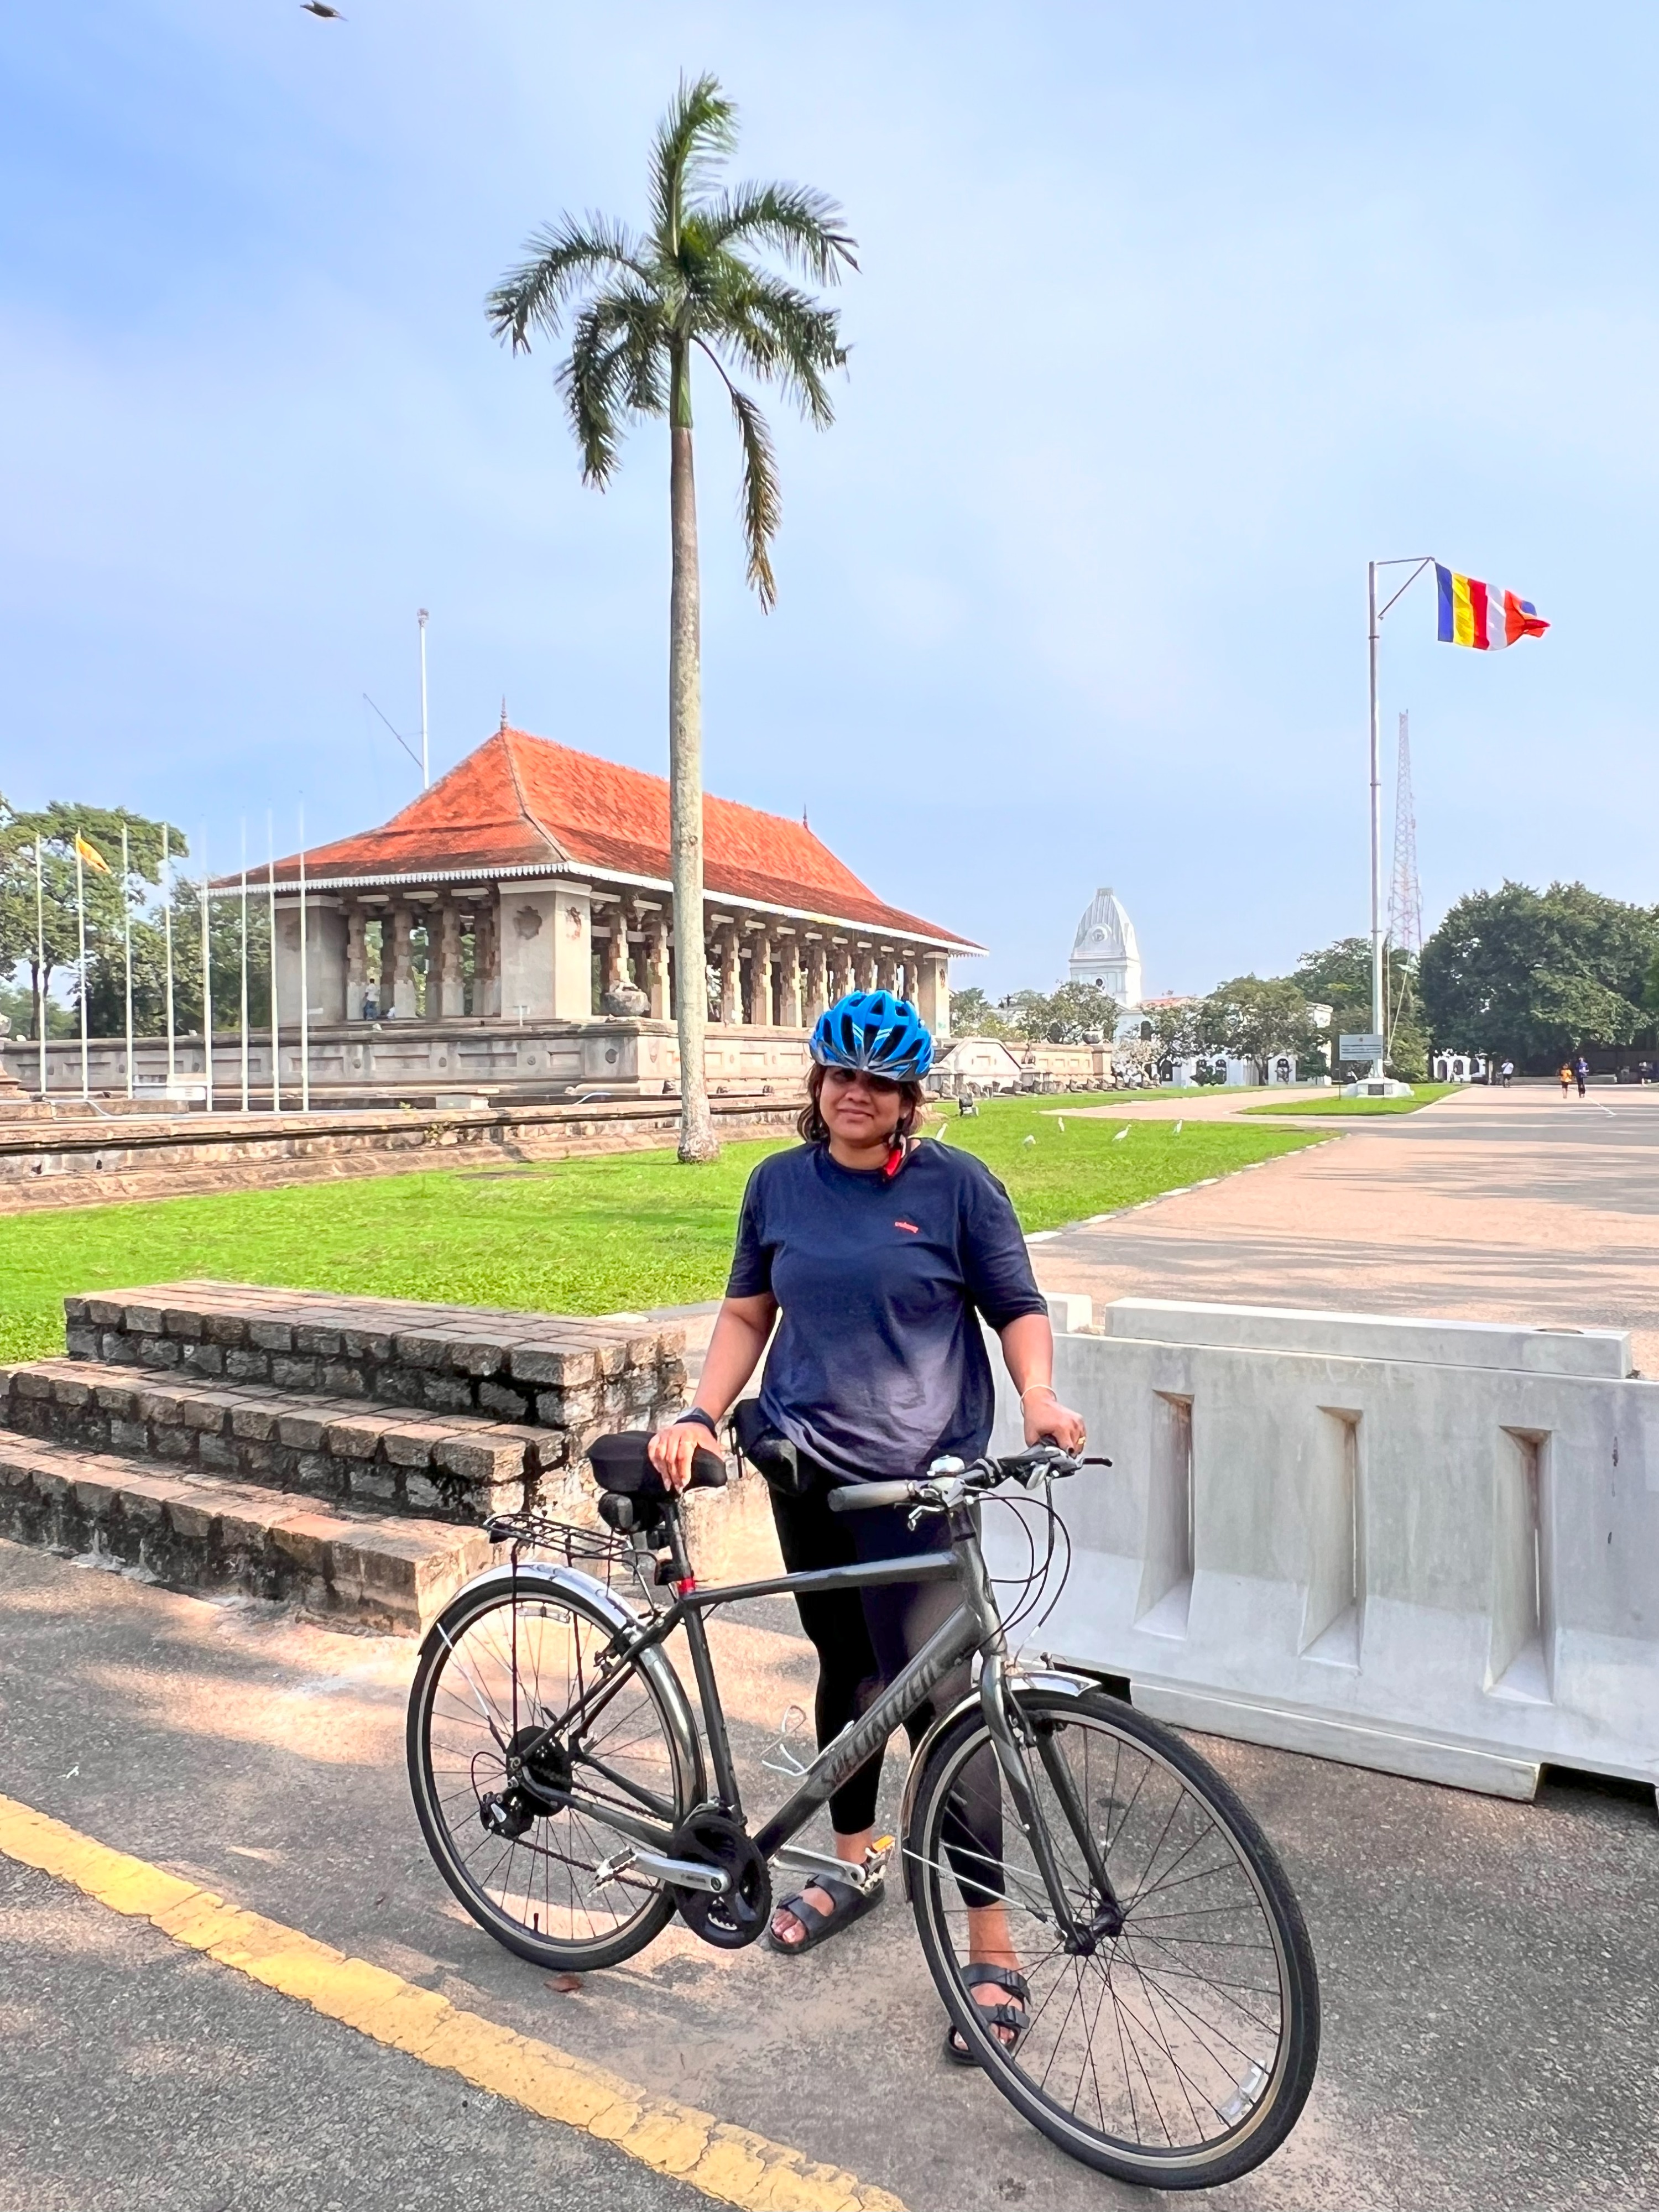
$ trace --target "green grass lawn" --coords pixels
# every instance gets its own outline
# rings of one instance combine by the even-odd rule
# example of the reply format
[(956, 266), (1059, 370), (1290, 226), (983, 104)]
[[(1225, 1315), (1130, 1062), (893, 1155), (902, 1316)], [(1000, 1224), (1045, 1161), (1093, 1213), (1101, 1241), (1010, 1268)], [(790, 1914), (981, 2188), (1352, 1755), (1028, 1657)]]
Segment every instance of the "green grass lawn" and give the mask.
[[(725, 1281), (738, 1201), (750, 1169), (775, 1144), (729, 1145), (714, 1166), (683, 1169), (667, 1152), (639, 1152), (506, 1170), (453, 1170), (0, 1218), (0, 1358), (62, 1351), (63, 1294), (198, 1277), (544, 1310), (593, 1314), (717, 1297)], [(1177, 1138), (1170, 1123), (1054, 1120), (1066, 1103), (1054, 1100), (986, 1100), (977, 1118), (932, 1121), (946, 1142), (975, 1152), (1006, 1183), (1027, 1231), (1055, 1227), (1321, 1140), (1315, 1135), (1220, 1125), (1191, 1125)]]
[(1334, 1090), (1325, 1098), (1296, 1101), (1282, 1106), (1260, 1105), (1241, 1109), (1249, 1115), (1375, 1115), (1414, 1112), (1468, 1086), (1462, 1085), (1423, 1084), (1416, 1085), (1412, 1097), (1345, 1098)]

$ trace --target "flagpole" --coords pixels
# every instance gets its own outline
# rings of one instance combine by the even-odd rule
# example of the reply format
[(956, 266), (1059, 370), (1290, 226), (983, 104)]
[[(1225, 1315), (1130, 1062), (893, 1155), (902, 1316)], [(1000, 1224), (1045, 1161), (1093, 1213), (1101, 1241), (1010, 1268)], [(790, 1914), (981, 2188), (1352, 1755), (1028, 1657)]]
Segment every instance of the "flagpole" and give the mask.
[(428, 701), (426, 630), (428, 618), (428, 611), (422, 607), (416, 611), (420, 636), (421, 696), (421, 762), (423, 789), (429, 787), (429, 760), (428, 734)]
[(271, 1110), (277, 1115), (282, 1111), (279, 1060), (280, 1026), (276, 976), (277, 925), (274, 865), (274, 834), (271, 811), (267, 810), (269, 961), (269, 1006), (270, 1036)]
[(46, 1004), (46, 975), (44, 921), (43, 864), (41, 839), (38, 834), (35, 842), (37, 909), (36, 1012), (40, 1088), (42, 1103), (46, 1099), (48, 1085)]
[(246, 857), (246, 817), (240, 818), (240, 1109), (243, 1114), (250, 1112), (248, 1008), (249, 991), (248, 961), (248, 896)]
[(200, 897), (203, 1007), (203, 1031), (204, 1051), (205, 1108), (210, 1115), (215, 1109), (213, 1055), (213, 1018), (211, 1000), (210, 910), (210, 884), (207, 861), (207, 830), (204, 824), (200, 855), (203, 874)]
[(126, 1094), (131, 1099), (135, 1095), (133, 995), (132, 991), (129, 832), (125, 821), (122, 826), (122, 896), (124, 927), (125, 1003), (126, 1066)]
[(84, 901), (84, 868), (80, 848), (80, 836), (77, 830), (75, 839), (79, 948), (78, 963), (79, 977), (77, 995), (79, 1000), (82, 1093), (83, 1103), (89, 1100), (85, 912)]
[(173, 1094), (176, 1086), (176, 1037), (172, 911), (173, 871), (170, 854), (168, 825), (163, 821), (161, 859), (165, 950), (166, 1078), (168, 1109), (174, 1103)]
[[(1372, 958), (1371, 1032), (1375, 1036), (1382, 1037), (1384, 1014), (1380, 873), (1381, 829), (1379, 661), (1380, 622), (1377, 608), (1377, 562), (1371, 561), (1367, 568), (1368, 623), (1370, 879), (1370, 928)], [(1379, 1082), (1384, 1080), (1384, 1061), (1380, 1056), (1370, 1063), (1370, 1080)]]
[[(1370, 891), (1370, 929), (1372, 959), (1371, 1033), (1383, 1040), (1385, 1006), (1381, 893), (1381, 818), (1379, 653), (1382, 620), (1424, 570), (1433, 564), (1433, 556), (1411, 556), (1367, 563)], [(1377, 589), (1379, 570), (1407, 565), (1413, 572), (1379, 608)], [(1370, 1061), (1368, 1082), (1379, 1083), (1385, 1081), (1385, 1057), (1378, 1056)]]
[(301, 1110), (305, 1113), (311, 1111), (308, 1031), (308, 985), (305, 860), (305, 833), (302, 802), (298, 817), (299, 839), (300, 1018), (301, 1036)]

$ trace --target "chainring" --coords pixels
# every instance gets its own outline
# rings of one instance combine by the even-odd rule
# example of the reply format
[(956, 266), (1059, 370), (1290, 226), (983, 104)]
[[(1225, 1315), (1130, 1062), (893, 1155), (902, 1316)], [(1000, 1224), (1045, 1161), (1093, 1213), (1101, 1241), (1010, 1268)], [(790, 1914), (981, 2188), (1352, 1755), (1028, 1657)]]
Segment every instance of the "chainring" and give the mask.
[(764, 1931), (772, 1911), (772, 1887), (767, 1863), (744, 1828), (728, 1815), (709, 1808), (692, 1814), (677, 1832), (669, 1848), (672, 1856), (714, 1866), (727, 1875), (730, 1887), (723, 1896), (675, 1887), (672, 1890), (680, 1917), (696, 1935), (715, 1948), (735, 1950), (747, 1946)]

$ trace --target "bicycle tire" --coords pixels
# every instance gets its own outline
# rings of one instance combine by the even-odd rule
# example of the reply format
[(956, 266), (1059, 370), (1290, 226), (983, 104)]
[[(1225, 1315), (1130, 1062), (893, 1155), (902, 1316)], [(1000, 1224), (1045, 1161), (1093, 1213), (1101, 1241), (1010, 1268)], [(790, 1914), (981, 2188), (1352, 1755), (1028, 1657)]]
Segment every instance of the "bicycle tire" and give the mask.
[[(972, 1805), (987, 1806), (985, 1768), (963, 1789), (972, 1760), (995, 1758), (981, 1712), (970, 1710), (936, 1745), (921, 1781), (905, 1846), (911, 1898), (924, 1953), (952, 2022), (996, 2088), (1062, 2151), (1098, 2171), (1130, 2184), (1172, 2191), (1218, 2186), (1254, 2169), (1279, 2147), (1297, 2122), (1314, 2081), (1321, 2034), (1317, 1970), (1304, 1918), (1274, 1850), (1235, 1792), (1182, 1737), (1097, 1689), (1074, 1695), (1033, 1687), (1012, 1694), (1032, 1743), (1045, 1726), (1068, 1770), (1084, 1751), (1080, 1801), (1125, 1913), (1123, 1929), (1088, 1959), (1066, 1958), (1054, 1937), (1052, 1909), (1038, 1874), (1015, 1863), (1025, 1843), (1008, 1816), (996, 1859), (963, 1849)], [(992, 1866), (1023, 1970), (1030, 1982), (1030, 2029), (1012, 2057), (968, 1995), (964, 1866)], [(1035, 1751), (1039, 1796), (1070, 1894), (1080, 1907), (1093, 1892), (1081, 1850)], [(1223, 1952), (1228, 1974), (1260, 1975), (1262, 1982), (1205, 1980), (1203, 1960)], [(1164, 2106), (1191, 2114), (1194, 2141), (1176, 2142)], [(1137, 1881), (1133, 1864), (1141, 1833), (1162, 1827)], [(1062, 2061), (1060, 2038), (1078, 2020), (1089, 2076), (1069, 2045)], [(1229, 1927), (1250, 1929), (1252, 1905), (1269, 1940), (1234, 1942)], [(1141, 2117), (1150, 2109), (1166, 2140), (1146, 2141)], [(1095, 2037), (1109, 2008), (1111, 2036), (1101, 2059)], [(1267, 1968), (1248, 1962), (1255, 1949), (1271, 1951), (1273, 1989)], [(995, 1769), (1004, 1815), (1012, 1814), (1006, 1782)], [(1090, 1741), (1065, 1743), (1064, 1731), (1088, 1730)], [(1206, 1882), (1201, 1901), (1177, 1894)], [(1209, 1835), (1221, 1838), (1227, 1853), (1206, 1850)], [(1091, 2095), (1094, 2119), (1078, 2109)]]
[[(614, 1644), (617, 1622), (609, 1612), (562, 1581), (557, 1586), (526, 1573), (514, 1584), (491, 1576), (459, 1591), (428, 1632), (410, 1691), (406, 1724), (406, 1759), (416, 1814), (429, 1852), (453, 1893), (474, 1920), (506, 1948), (541, 1966), (571, 1972), (599, 1971), (632, 1957), (659, 1935), (676, 1911), (676, 1899), (663, 1885), (607, 1886), (625, 1899), (638, 1897), (638, 1908), (607, 1928), (592, 1904), (554, 1899), (552, 1868), (556, 1863), (579, 1873), (600, 1855), (592, 1845), (602, 1818), (568, 1813), (540, 1817), (511, 1839), (491, 1834), (482, 1822), (483, 1799), (507, 1783), (503, 1745), (547, 1716), (540, 1692), (540, 1655), (533, 1683), (520, 1655), (541, 1642), (537, 1620), (557, 1629), (559, 1614), (580, 1625), (568, 1637), (573, 1651), (596, 1654)], [(687, 1747), (690, 1717), (672, 1709), (673, 1693), (650, 1666), (635, 1662), (631, 1672), (639, 1693), (623, 1711), (646, 1747), (634, 1759), (658, 1780), (666, 1826), (677, 1826), (699, 1800), (702, 1778)], [(496, 1663), (506, 1654), (515, 1701), (505, 1711), (483, 1675), (491, 1615), (509, 1617), (505, 1638), (498, 1623), (493, 1644)], [(568, 1852), (550, 1840), (555, 1821), (586, 1839)], [(447, 1741), (463, 1733), (452, 1714), (457, 1705), (471, 1727), (472, 1749)], [(474, 1668), (459, 1693), (445, 1686), (453, 1669)], [(591, 1923), (586, 1936), (557, 1926), (580, 1913)], [(539, 1907), (533, 1891), (538, 1860), (544, 1889)], [(539, 1825), (550, 1839), (526, 1843)], [(522, 1886), (523, 1905), (514, 1911), (511, 1901)], [(465, 1788), (459, 1778), (462, 1761), (469, 1765)], [(614, 1849), (628, 1840), (612, 1830)]]

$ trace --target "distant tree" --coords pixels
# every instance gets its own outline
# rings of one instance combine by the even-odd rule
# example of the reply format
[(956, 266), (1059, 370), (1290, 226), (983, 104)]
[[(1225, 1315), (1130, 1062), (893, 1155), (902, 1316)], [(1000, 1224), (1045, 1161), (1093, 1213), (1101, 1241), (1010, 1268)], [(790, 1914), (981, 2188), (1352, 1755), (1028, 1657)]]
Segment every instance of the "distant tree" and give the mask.
[(1322, 1040), (1310, 1021), (1307, 997), (1291, 979), (1261, 979), (1250, 975), (1222, 984), (1202, 1001), (1196, 1012), (1193, 1029), (1200, 1050), (1254, 1063), (1260, 1080), (1266, 1080), (1269, 1060), (1285, 1054), (1306, 1063)]
[(1498, 892), (1472, 893), (1455, 903), (1425, 947), (1419, 972), (1425, 1014), (1437, 1046), (1497, 1056), (1506, 1054), (1533, 1068), (1550, 1066), (1563, 1054), (1589, 1045), (1627, 1043), (1644, 1033), (1651, 1020), (1645, 1001), (1649, 979), (1659, 954), (1659, 914), (1594, 893), (1581, 884), (1553, 884), (1543, 892), (1507, 880)]
[(1117, 1002), (1100, 987), (1092, 983), (1068, 981), (1048, 994), (1029, 988), (1007, 994), (994, 1010), (1001, 1024), (1001, 1033), (1033, 1042), (1079, 1042), (1095, 1032), (1109, 1042), (1120, 1012)]
[[(184, 881), (175, 887), (173, 914), (174, 1024), (178, 1034), (200, 1033), (202, 1023), (201, 909), (199, 884)], [(166, 1020), (166, 939), (160, 905), (135, 915), (131, 929), (132, 981), (135, 1033), (143, 1036), (162, 1034)], [(240, 1021), (241, 901), (220, 896), (210, 902), (210, 941), (214, 1029), (235, 1030)], [(88, 961), (88, 1031), (96, 1036), (122, 1035), (125, 1020), (125, 948), (118, 932)], [(269, 907), (263, 895), (251, 895), (248, 902), (249, 1024), (255, 1029), (268, 1025), (270, 1002)]]
[[(127, 832), (130, 869), (125, 895), (136, 903), (160, 881), (162, 823), (122, 810), (57, 800), (34, 811), (13, 810), (0, 798), (0, 975), (26, 971), (31, 1009), (50, 992), (52, 975), (79, 962), (79, 928), (74, 839), (78, 833), (106, 861), (106, 871), (83, 862), (89, 974), (97, 960), (118, 954), (122, 934), (123, 893), (120, 869), (122, 829)], [(40, 840), (45, 945), (44, 969), (38, 955), (35, 847)], [(167, 824), (170, 851), (177, 858), (188, 854), (187, 842), (180, 830)]]
[(833, 420), (825, 378), (847, 362), (836, 313), (755, 257), (769, 253), (814, 284), (829, 285), (856, 261), (840, 210), (821, 192), (786, 183), (714, 190), (720, 168), (736, 144), (736, 110), (712, 75), (682, 83), (656, 135), (650, 162), (650, 218), (641, 234), (602, 216), (564, 215), (530, 240), (529, 258), (489, 295), (490, 326), (515, 352), (529, 350), (532, 332), (556, 340), (571, 316), (568, 344), (558, 373), (587, 483), (604, 489), (615, 474), (623, 429), (641, 419), (666, 420), (669, 433), (671, 549), (669, 741), (674, 927), (682, 987), (677, 993), (682, 1109), (679, 1158), (690, 1163), (716, 1156), (704, 1076), (705, 994), (693, 979), (703, 947), (699, 557), (693, 471), (692, 366), (699, 355), (720, 379), (732, 406), (742, 454), (740, 507), (750, 581), (765, 608), (776, 598), (769, 549), (781, 514), (775, 449), (764, 414), (732, 372), (776, 386), (820, 429)]
[(999, 1012), (994, 1007), (982, 989), (976, 986), (951, 993), (951, 1025), (953, 1035), (1002, 1036), (1006, 1028)]

